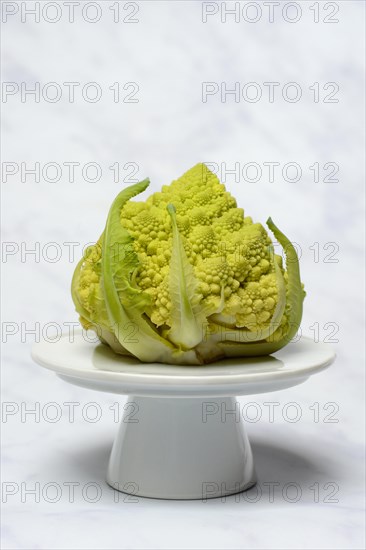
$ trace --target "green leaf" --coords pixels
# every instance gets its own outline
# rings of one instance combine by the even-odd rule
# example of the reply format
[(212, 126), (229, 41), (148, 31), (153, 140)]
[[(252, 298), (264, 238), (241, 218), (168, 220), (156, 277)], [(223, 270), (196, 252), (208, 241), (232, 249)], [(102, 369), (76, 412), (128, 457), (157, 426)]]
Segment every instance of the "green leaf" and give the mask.
[(199, 362), (192, 351), (187, 358), (181, 357), (179, 352), (169, 341), (162, 338), (144, 315), (149, 302), (149, 295), (132, 286), (131, 277), (133, 272), (139, 264), (138, 256), (134, 250), (132, 237), (122, 225), (120, 219), (121, 211), (125, 203), (133, 197), (145, 190), (149, 184), (150, 180), (146, 179), (125, 189), (115, 199), (110, 209), (104, 234), (102, 254), (102, 285), (108, 314), (111, 326), (120, 344), (141, 361), (150, 362), (156, 361), (170, 363), (177, 363), (186, 361), (193, 364)]
[(177, 225), (175, 207), (170, 203), (167, 208), (171, 218), (173, 238), (172, 245), (172, 252), (170, 264), (169, 284), (171, 304), (172, 309), (171, 316), (171, 328), (168, 334), (170, 340), (183, 349), (189, 349), (194, 347), (202, 340), (203, 324), (207, 319), (203, 312), (197, 305), (197, 293), (198, 283), (194, 274), (194, 270), (187, 257)]
[(277, 240), (281, 245), (284, 250), (286, 258), (286, 269), (288, 277), (288, 294), (287, 299), (289, 304), (291, 305), (289, 315), (289, 330), (285, 338), (287, 343), (294, 337), (301, 323), (303, 308), (303, 301), (305, 297), (305, 293), (302, 286), (300, 275), (300, 270), (298, 258), (296, 250), (289, 239), (284, 235), (274, 223), (271, 218), (268, 218), (267, 225), (274, 235)]

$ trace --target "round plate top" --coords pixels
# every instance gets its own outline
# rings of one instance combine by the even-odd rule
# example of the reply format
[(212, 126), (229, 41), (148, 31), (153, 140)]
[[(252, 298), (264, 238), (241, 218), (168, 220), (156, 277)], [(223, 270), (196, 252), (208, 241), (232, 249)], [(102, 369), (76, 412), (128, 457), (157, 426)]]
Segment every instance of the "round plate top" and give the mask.
[(245, 395), (280, 390), (303, 382), (311, 375), (329, 366), (335, 360), (335, 353), (328, 344), (316, 343), (309, 338), (303, 337), (296, 343), (292, 343), (273, 355), (260, 357), (226, 359), (204, 366), (180, 366), (155, 363), (142, 363), (136, 359), (115, 354), (107, 345), (93, 343), (86, 339), (82, 331), (77, 331), (71, 340), (69, 335), (35, 344), (32, 350), (32, 357), (36, 363), (55, 372), (62, 378), (77, 385), (92, 389), (114, 393), (156, 397), (204, 397)]

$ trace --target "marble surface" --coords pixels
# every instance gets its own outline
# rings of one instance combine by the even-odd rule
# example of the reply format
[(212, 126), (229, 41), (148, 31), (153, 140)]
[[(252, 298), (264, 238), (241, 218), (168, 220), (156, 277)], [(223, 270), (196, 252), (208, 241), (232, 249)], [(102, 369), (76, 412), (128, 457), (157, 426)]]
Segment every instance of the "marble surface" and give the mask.
[[(314, 23), (310, 2), (301, 2), (302, 18), (296, 23), (289, 23), (279, 16), (270, 24), (264, 15), (257, 23), (221, 21), (219, 12), (203, 23), (201, 2), (139, 2), (138, 23), (113, 23), (112, 2), (101, 2), (102, 18), (94, 24), (83, 21), (75, 7), (75, 22), (69, 24), (62, 1), (60, 22), (22, 20), (20, 11), (3, 24), (3, 81), (19, 84), (80, 82), (80, 89), (88, 82), (97, 82), (104, 94), (98, 103), (89, 103), (76, 93), (74, 104), (63, 97), (55, 103), (12, 95), (3, 104), (3, 162), (14, 162), (19, 171), (2, 183), (2, 345), (2, 545), (4, 549), (224, 548), (269, 549), (364, 549), (364, 443), (364, 296), (363, 292), (364, 106), (363, 25), (365, 4), (357, 1), (339, 2), (338, 24)], [(105, 482), (107, 460), (125, 401), (110, 394), (93, 392), (68, 385), (31, 362), (30, 347), (40, 333), (50, 334), (77, 320), (69, 293), (70, 278), (83, 245), (96, 239), (103, 227), (106, 212), (121, 183), (114, 183), (110, 166), (119, 161), (122, 186), (135, 162), (140, 177), (150, 176), (154, 191), (200, 160), (227, 166), (257, 162), (263, 169), (263, 177), (255, 183), (228, 176), (226, 185), (250, 216), (263, 222), (270, 214), (302, 248), (302, 275), (307, 291), (302, 333), (332, 341), (338, 357), (331, 369), (292, 389), (240, 400), (257, 466), (260, 490), (239, 496), (191, 502), (132, 499), (112, 491)], [(219, 93), (202, 103), (202, 82), (255, 83), (280, 83), (297, 82), (304, 94), (299, 102), (285, 102), (279, 93), (274, 102), (220, 101)], [(303, 168), (300, 181), (291, 183), (280, 177), (269, 183), (263, 162), (297, 163)], [(53, 183), (22, 173), (21, 162), (28, 168), (56, 161), (63, 169), (59, 181)], [(115, 103), (108, 87), (116, 83), (135, 82), (139, 86), (137, 103)], [(314, 102), (309, 86), (334, 82), (339, 85), (338, 103)], [(338, 182), (315, 182), (310, 166), (317, 162), (339, 164)], [(91, 161), (101, 166), (102, 178), (93, 184), (85, 179), (80, 168)], [(80, 162), (72, 183), (64, 163)], [(320, 1), (320, 18), (329, 14)], [(131, 7), (121, 6), (123, 16), (130, 13)]]

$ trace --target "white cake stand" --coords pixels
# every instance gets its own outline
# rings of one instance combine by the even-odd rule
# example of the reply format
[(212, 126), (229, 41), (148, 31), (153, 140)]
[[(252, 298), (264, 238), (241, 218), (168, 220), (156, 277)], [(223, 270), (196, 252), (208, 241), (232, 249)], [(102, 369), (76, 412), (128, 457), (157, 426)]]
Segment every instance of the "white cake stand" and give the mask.
[(234, 396), (255, 394), (280, 390), (302, 383), (311, 375), (329, 366), (336, 359), (333, 350), (326, 344), (316, 343), (304, 337), (272, 356), (259, 358), (225, 360), (203, 367), (172, 366), (161, 364), (143, 364), (132, 358), (118, 356), (107, 346), (88, 343), (80, 331), (71, 339), (66, 335), (54, 341), (43, 341), (33, 346), (32, 357), (37, 363), (55, 372), (65, 381), (90, 389), (128, 395), (133, 405), (127, 408), (112, 449), (107, 477), (108, 483), (117, 490), (140, 496), (169, 499), (204, 499), (233, 494), (247, 489), (256, 483), (256, 478), (251, 448), (244, 429), (240, 407)]

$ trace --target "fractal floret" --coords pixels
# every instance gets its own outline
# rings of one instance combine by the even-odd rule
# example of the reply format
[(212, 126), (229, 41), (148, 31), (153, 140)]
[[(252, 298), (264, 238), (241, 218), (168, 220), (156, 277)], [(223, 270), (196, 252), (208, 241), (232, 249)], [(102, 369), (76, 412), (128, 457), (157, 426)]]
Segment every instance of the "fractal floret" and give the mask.
[(285, 270), (281, 255), (275, 254), (273, 244), (265, 228), (247, 216), (217, 177), (203, 164), (199, 164), (143, 202), (130, 200), (149, 186), (148, 178), (125, 189), (115, 199), (110, 209), (104, 231), (95, 245), (89, 247), (76, 268), (72, 283), (72, 295), (83, 328), (95, 330), (101, 341), (111, 347), (116, 353), (133, 356), (144, 362), (190, 365), (206, 364), (223, 358), (268, 355), (284, 347), (295, 335), (301, 322), (304, 293), (300, 278), (298, 258), (294, 246), (269, 217), (267, 226), (283, 249), (286, 260)]

